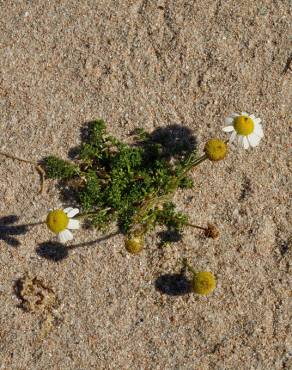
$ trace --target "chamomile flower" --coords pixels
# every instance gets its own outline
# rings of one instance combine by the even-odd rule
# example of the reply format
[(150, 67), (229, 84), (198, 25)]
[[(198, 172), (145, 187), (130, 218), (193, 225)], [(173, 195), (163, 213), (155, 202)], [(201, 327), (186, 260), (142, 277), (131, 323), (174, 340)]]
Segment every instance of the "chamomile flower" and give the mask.
[(253, 114), (249, 115), (245, 112), (240, 113), (242, 114), (233, 113), (228, 117), (226, 118), (225, 123), (228, 125), (222, 129), (226, 132), (231, 132), (231, 136), (228, 142), (233, 142), (238, 137), (238, 143), (244, 147), (244, 149), (248, 149), (250, 147), (254, 147), (258, 145), (260, 141), (264, 136), (260, 118), (256, 118)]
[(72, 218), (80, 212), (77, 208), (67, 207), (69, 208), (52, 210), (47, 214), (46, 223), (48, 227), (53, 233), (57, 234), (58, 238), (61, 243), (65, 243), (73, 239), (73, 235), (70, 230), (79, 229), (80, 225), (79, 220), (75, 220)]

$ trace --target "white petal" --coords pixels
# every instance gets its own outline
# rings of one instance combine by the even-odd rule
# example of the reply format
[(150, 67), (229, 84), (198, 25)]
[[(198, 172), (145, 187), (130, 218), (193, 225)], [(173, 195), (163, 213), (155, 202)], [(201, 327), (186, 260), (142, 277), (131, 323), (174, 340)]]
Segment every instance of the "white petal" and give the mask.
[(68, 229), (78, 229), (80, 228), (80, 224), (79, 220), (70, 219), (68, 223)]
[(74, 209), (72, 207), (68, 207), (64, 209), (64, 212), (67, 214), (72, 210)]
[(262, 138), (263, 136), (264, 138), (263, 128), (262, 130), (262, 125), (258, 123), (257, 122), (254, 126), (254, 133), (258, 136)]
[(256, 118), (254, 114), (251, 114), (249, 117), (254, 121)]
[(233, 124), (234, 119), (235, 118), (230, 116), (226, 118), (225, 119), (225, 123), (226, 125), (230, 125)]
[(234, 131), (234, 126), (226, 126), (221, 129), (225, 132), (230, 132)]
[(233, 131), (230, 137), (229, 142), (230, 143), (232, 143), (235, 139), (237, 135), (236, 131)]
[(239, 135), (237, 136), (238, 140), (238, 144), (242, 144), (243, 140), (243, 136), (241, 135)]
[(230, 116), (231, 117), (233, 118), (239, 116), (239, 114), (237, 113), (231, 113)]
[(241, 112), (241, 115), (245, 116), (249, 116), (250, 115), (246, 112)]
[(249, 147), (249, 142), (246, 136), (244, 136), (243, 139), (243, 145), (244, 149), (248, 149)]
[(79, 209), (75, 208), (71, 210), (67, 213), (67, 214), (69, 218), (71, 218), (75, 216), (75, 215), (79, 213)]
[(261, 138), (256, 135), (256, 134), (252, 134), (248, 136), (248, 140), (251, 146), (254, 147), (258, 145), (261, 139)]
[(259, 118), (255, 118), (254, 121), (255, 124), (259, 124), (263, 121)]
[(73, 234), (67, 229), (65, 229), (65, 230), (61, 232), (58, 234), (58, 238), (61, 243), (67, 243), (65, 242), (69, 241), (73, 239)]
[(238, 142), (240, 146), (244, 147), (244, 136), (242, 135), (238, 135)]

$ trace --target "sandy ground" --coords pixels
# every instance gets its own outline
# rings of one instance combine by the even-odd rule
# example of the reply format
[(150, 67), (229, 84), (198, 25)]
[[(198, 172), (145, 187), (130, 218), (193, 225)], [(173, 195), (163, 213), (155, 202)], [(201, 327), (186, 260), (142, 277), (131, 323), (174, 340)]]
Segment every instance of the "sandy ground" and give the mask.
[[(221, 131), (225, 116), (234, 111), (248, 111), (262, 118), (266, 137), (256, 149), (249, 151), (232, 147), (226, 160), (216, 164), (205, 163), (194, 172), (195, 190), (177, 194), (178, 207), (190, 215), (192, 221), (202, 225), (212, 220), (220, 226), (221, 236), (216, 240), (205, 239), (199, 232), (187, 230), (182, 241), (169, 248), (160, 249), (155, 233), (147, 239), (147, 248), (138, 258), (125, 254), (122, 235), (104, 238), (100, 232), (77, 232), (70, 250), (46, 244), (53, 237), (43, 225), (23, 226), (44, 219), (48, 209), (64, 205), (53, 182), (47, 182), (44, 195), (38, 194), (39, 177), (32, 166), (0, 157), (0, 299), (0, 370), (135, 369), (219, 370), (228, 369), (292, 369), (291, 317), (291, 260), (289, 204), (289, 178), (288, 149), (291, 126), (291, 72), (287, 63), (291, 55), (291, 1), (152, 0), (0, 1), (0, 114), (0, 148), (18, 156), (38, 160), (49, 154), (57, 154), (66, 159), (69, 149), (80, 143), (80, 129), (85, 122), (97, 118), (105, 119), (111, 132), (126, 140), (133, 129), (141, 126), (150, 131), (173, 124), (182, 125), (192, 130), (198, 141), (199, 151), (210, 136), (228, 137)], [(179, 274), (181, 257), (187, 257), (196, 269), (213, 271), (218, 281), (218, 288), (209, 297), (200, 297), (193, 294), (171, 295), (172, 288), (164, 290), (156, 287), (167, 274)], [(19, 307), (20, 301), (14, 291), (16, 282), (29, 274), (48, 287), (38, 294), (41, 299), (50, 291), (56, 298), (54, 309), (27, 313)], [(57, 258), (47, 252), (55, 248)]]

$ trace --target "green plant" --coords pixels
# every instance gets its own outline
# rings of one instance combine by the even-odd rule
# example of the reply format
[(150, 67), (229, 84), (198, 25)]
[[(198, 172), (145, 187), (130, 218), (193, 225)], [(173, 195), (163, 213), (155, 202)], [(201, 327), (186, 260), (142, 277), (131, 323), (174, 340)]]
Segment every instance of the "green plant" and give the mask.
[[(77, 158), (73, 161), (66, 161), (54, 156), (47, 157), (40, 163), (0, 151), (0, 155), (35, 167), (41, 178), (41, 193), (43, 189), (44, 177), (57, 180), (66, 195), (70, 189), (70, 199), (78, 208), (69, 207), (50, 210), (45, 222), (49, 229), (58, 236), (60, 243), (66, 243), (74, 238), (70, 230), (78, 229), (80, 225), (78, 218), (86, 218), (92, 226), (104, 229), (116, 222), (125, 236), (125, 247), (130, 254), (138, 254), (144, 247), (146, 234), (157, 226), (165, 226), (169, 234), (163, 245), (167, 247), (173, 238), (168, 237), (172, 233), (177, 237), (186, 226), (204, 230), (205, 236), (215, 239), (220, 235), (217, 228), (210, 223), (205, 227), (194, 225), (190, 223), (186, 214), (177, 210), (172, 198), (178, 188), (193, 188), (194, 184), (188, 174), (192, 169), (207, 159), (214, 162), (224, 159), (227, 153), (227, 143), (214, 137), (206, 143), (203, 155), (198, 156), (194, 149), (188, 150), (184, 142), (177, 140), (169, 146), (169, 136), (165, 135), (161, 141), (154, 140), (153, 136), (141, 129), (136, 130), (136, 142), (132, 145), (124, 143), (107, 133), (104, 121), (98, 120), (89, 124), (87, 135), (83, 139)], [(232, 133), (229, 142), (233, 142), (238, 136), (238, 143), (245, 149), (257, 146), (264, 136), (260, 118), (243, 112), (239, 114), (235, 113), (226, 118), (226, 126), (223, 131)], [(216, 288), (216, 278), (211, 272), (205, 271), (196, 272), (184, 259), (183, 264), (192, 274), (192, 291), (203, 296), (209, 294)], [(79, 207), (83, 211), (79, 215)]]
[(178, 188), (193, 188), (193, 181), (188, 176), (189, 170), (209, 157), (205, 154), (198, 158), (196, 151), (186, 152), (179, 156), (170, 156), (165, 153), (165, 147), (159, 143), (152, 140), (149, 134), (142, 130), (136, 131), (136, 143), (131, 145), (124, 143), (107, 133), (104, 121), (98, 120), (89, 124), (87, 136), (80, 148), (77, 160), (70, 162), (51, 156), (44, 159), (43, 167), (48, 178), (58, 179), (63, 186), (70, 187), (73, 192), (75, 200), (82, 210), (82, 217), (86, 217), (92, 225), (101, 229), (105, 229), (113, 222), (117, 222), (122, 232), (129, 237), (141, 237), (158, 225), (164, 226), (175, 232), (181, 232), (186, 225), (190, 225), (186, 214), (177, 211), (172, 199), (175, 192)]

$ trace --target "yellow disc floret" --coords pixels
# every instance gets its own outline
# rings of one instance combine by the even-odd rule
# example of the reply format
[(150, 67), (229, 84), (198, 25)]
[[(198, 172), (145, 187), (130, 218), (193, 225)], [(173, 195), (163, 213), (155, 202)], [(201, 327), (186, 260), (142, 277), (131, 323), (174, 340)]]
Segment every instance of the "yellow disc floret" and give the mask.
[(198, 294), (203, 295), (207, 295), (211, 293), (216, 287), (216, 280), (214, 276), (211, 272), (205, 271), (201, 272), (199, 272), (194, 274), (193, 280), (192, 283), (193, 291)]
[(223, 141), (219, 139), (210, 139), (206, 144), (204, 149), (207, 156), (211, 161), (218, 161), (224, 159), (227, 153), (227, 146), (224, 141)]
[(246, 136), (250, 135), (254, 130), (254, 123), (252, 119), (250, 117), (241, 115), (241, 116), (236, 117), (234, 120), (234, 128), (237, 133), (237, 134), (241, 135)]
[(61, 209), (57, 209), (57, 210), (50, 211), (47, 217), (46, 222), (47, 225), (49, 229), (53, 232), (57, 234), (66, 229), (68, 225), (69, 221), (69, 219), (66, 213)]

